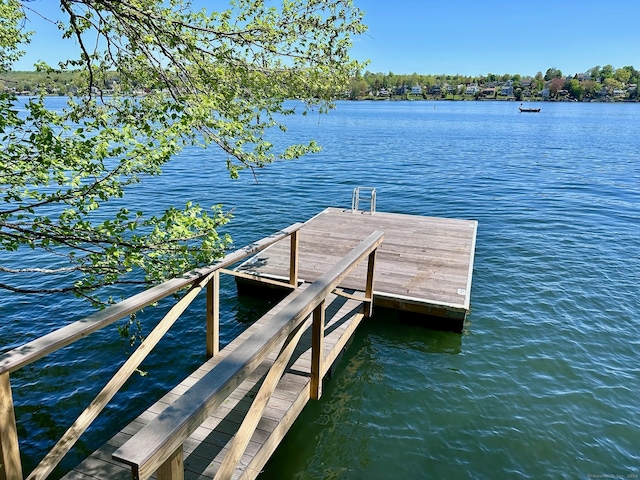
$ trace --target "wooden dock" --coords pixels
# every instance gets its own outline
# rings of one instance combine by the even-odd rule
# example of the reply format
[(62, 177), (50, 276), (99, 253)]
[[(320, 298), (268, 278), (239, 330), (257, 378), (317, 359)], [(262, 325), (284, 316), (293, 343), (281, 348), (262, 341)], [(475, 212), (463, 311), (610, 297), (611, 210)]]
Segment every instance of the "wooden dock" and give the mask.
[[(385, 231), (385, 239), (377, 254), (374, 282), (374, 305), (427, 316), (441, 320), (429, 323), (443, 329), (460, 332), (470, 308), (471, 286), (477, 227), (477, 221), (377, 212), (373, 213), (336, 208), (327, 208), (304, 224), (300, 230), (299, 259), (300, 266), (299, 275), (300, 281), (311, 282), (374, 230)], [(240, 287), (257, 283), (266, 278), (283, 279), (288, 275), (290, 248), (288, 242), (280, 240), (236, 269), (246, 275), (236, 277)], [(367, 269), (359, 267), (340, 285), (345, 288), (359, 290), (363, 284)]]
[[(323, 380), (349, 342), (362, 319), (371, 315), (373, 305), (443, 320), (443, 328), (461, 332), (469, 307), (477, 222), (471, 221), (329, 208), (303, 224), (296, 224), (227, 255), (217, 263), (168, 281), (1, 355), (0, 362), (0, 461), (7, 469), (0, 478), (23, 479), (9, 374), (148, 305), (188, 287), (186, 291), (29, 476), (27, 480), (45, 480), (67, 452), (197, 295), (206, 288), (206, 362), (63, 478), (71, 480), (145, 478), (154, 476), (160, 480), (207, 479), (252, 479), (257, 476), (309, 400), (321, 397)], [(235, 274), (240, 289), (249, 286), (285, 288), (287, 292), (282, 301), (228, 345), (219, 351), (219, 274)], [(254, 255), (234, 271), (227, 269)]]
[[(158, 480), (209, 479), (252, 479), (257, 476), (309, 399), (320, 399), (323, 380), (352, 336), (361, 320), (371, 313), (373, 282), (376, 252), (384, 238), (383, 232), (374, 232), (345, 255), (314, 282), (291, 287), (291, 291), (282, 301), (180, 384), (72, 471), (64, 478), (77, 480), (123, 478), (148, 479), (156, 472)], [(343, 279), (367, 257), (363, 294), (360, 298), (346, 297), (332, 293)], [(290, 262), (295, 273), (297, 253), (294, 247)], [(295, 246), (297, 226), (292, 231)]]

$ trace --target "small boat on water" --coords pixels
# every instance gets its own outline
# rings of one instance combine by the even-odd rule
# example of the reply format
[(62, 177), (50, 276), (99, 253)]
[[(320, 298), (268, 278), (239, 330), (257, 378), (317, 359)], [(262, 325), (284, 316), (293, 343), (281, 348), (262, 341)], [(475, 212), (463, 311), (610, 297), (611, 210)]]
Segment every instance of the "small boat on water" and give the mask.
[(522, 106), (522, 103), (519, 107), (519, 111), (521, 112), (536, 113), (540, 112), (542, 110), (539, 108), (526, 108)]

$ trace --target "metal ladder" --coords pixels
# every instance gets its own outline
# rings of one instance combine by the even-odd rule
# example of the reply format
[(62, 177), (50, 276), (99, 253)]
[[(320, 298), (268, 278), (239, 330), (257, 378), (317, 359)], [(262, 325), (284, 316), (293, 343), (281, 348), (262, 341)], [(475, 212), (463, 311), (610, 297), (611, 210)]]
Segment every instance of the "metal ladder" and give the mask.
[(376, 209), (376, 189), (373, 187), (357, 187), (353, 189), (352, 200), (352, 213), (360, 212), (360, 202), (369, 202), (369, 213), (371, 214), (375, 213)]

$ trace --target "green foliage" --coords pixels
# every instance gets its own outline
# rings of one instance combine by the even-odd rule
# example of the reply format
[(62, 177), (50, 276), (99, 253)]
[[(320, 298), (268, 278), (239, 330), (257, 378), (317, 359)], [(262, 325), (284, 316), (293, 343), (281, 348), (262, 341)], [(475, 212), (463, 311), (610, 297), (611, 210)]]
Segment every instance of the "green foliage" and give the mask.
[[(565, 78), (559, 69), (549, 68), (544, 76), (540, 70), (533, 78), (515, 74), (497, 75), (489, 72), (486, 76), (438, 75), (420, 75), (416, 73), (408, 75), (401, 75), (390, 72), (386, 74), (367, 71), (363, 75), (358, 74), (352, 78), (349, 99), (376, 98), (384, 88), (387, 93), (384, 98), (390, 96), (397, 99), (407, 98), (406, 91), (408, 87), (418, 85), (423, 88), (423, 98), (428, 99), (446, 98), (455, 99), (457, 94), (463, 99), (478, 99), (484, 96), (479, 94), (469, 95), (465, 93), (466, 86), (473, 83), (484, 86), (511, 82), (516, 100), (523, 100), (526, 95), (536, 95), (547, 87), (555, 95), (563, 88), (569, 91), (572, 98), (581, 99), (598, 99), (603, 84), (611, 89), (625, 87), (629, 84), (637, 84), (640, 80), (640, 72), (630, 65), (616, 69), (609, 65), (602, 68), (597, 66), (587, 71), (587, 80), (584, 75), (575, 74), (576, 83), (570, 84), (571, 77)], [(603, 71), (609, 76), (607, 81), (601, 80)], [(628, 94), (631, 99), (637, 98), (637, 93)], [(496, 89), (495, 98), (502, 97)]]
[[(169, 206), (162, 215), (154, 216), (124, 208), (104, 214), (107, 201), (125, 196), (127, 188), (149, 175), (159, 175), (163, 165), (188, 145), (218, 148), (225, 155), (230, 175), (235, 178), (242, 170), (259, 168), (277, 160), (290, 160), (320, 149), (314, 141), (293, 145), (273, 145), (264, 138), (270, 128), (286, 130), (284, 119), (295, 112), (283, 102), (290, 98), (303, 99), (308, 107), (327, 112), (336, 93), (346, 90), (350, 76), (362, 66), (348, 57), (352, 36), (363, 32), (362, 13), (348, 0), (288, 0), (278, 9), (263, 0), (231, 0), (228, 9), (211, 12), (193, 10), (189, 1), (142, 0), (134, 2), (60, 0), (62, 19), (49, 19), (58, 24), (64, 38), (78, 45), (78, 56), (56, 66), (38, 65), (40, 73), (75, 87), (64, 111), (50, 111), (44, 105), (45, 88), (25, 105), (26, 113), (18, 115), (18, 100), (12, 90), (0, 96), (0, 251), (33, 250), (46, 264), (24, 270), (7, 256), (0, 265), (0, 288), (25, 293), (71, 291), (100, 303), (99, 288), (112, 284), (158, 282), (219, 258), (231, 239), (216, 232), (229, 218), (219, 205), (209, 209), (190, 203), (183, 207)], [(7, 70), (28, 37), (20, 29), (20, 21), (38, 5), (10, 0), (0, 0), (0, 59)], [(35, 275), (60, 275), (55, 288), (34, 281)]]
[(514, 97), (517, 101), (521, 101), (524, 99), (523, 92), (521, 88), (517, 88), (514, 92)]
[(20, 58), (23, 52), (20, 48), (21, 45), (28, 42), (29, 37), (29, 33), (22, 30), (21, 25), (24, 19), (24, 15), (18, 0), (0, 0), (0, 74), (10, 69), (13, 62)]
[(608, 64), (608, 65), (603, 66), (601, 70), (600, 71), (600, 80), (603, 81), (609, 78), (612, 78), (614, 74), (614, 69), (612, 65)]
[[(71, 71), (16, 71), (6, 72), (0, 76), (0, 91), (32, 94), (39, 92), (44, 92), (51, 95), (69, 96), (73, 96), (86, 90), (85, 81), (83, 72), (76, 70)], [(118, 88), (119, 82), (119, 78), (116, 72), (106, 72), (104, 85), (102, 85), (103, 92), (110, 95)]]
[(545, 81), (550, 81), (554, 79), (555, 78), (560, 78), (563, 76), (561, 70), (557, 69), (554, 67), (547, 69), (544, 78)]
[(582, 83), (575, 79), (569, 81), (567, 89), (572, 97), (581, 100), (584, 96), (584, 89)]

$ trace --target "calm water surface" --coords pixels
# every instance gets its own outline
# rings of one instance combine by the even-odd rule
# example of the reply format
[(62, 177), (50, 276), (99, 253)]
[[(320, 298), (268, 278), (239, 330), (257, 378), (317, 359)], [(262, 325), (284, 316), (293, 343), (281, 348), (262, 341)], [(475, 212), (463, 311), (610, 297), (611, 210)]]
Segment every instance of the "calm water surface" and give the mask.
[[(463, 334), (436, 332), (399, 323), (392, 313), (378, 315), (359, 329), (336, 374), (326, 384), (322, 401), (311, 402), (263, 473), (262, 479), (489, 478), (585, 478), (608, 475), (632, 478), (640, 473), (640, 299), (640, 107), (636, 104), (543, 104), (540, 114), (520, 114), (515, 103), (485, 102), (343, 102), (328, 116), (311, 115), (294, 119), (286, 136), (292, 139), (317, 139), (324, 152), (292, 163), (278, 163), (258, 173), (258, 184), (249, 173), (237, 181), (228, 180), (218, 153), (191, 149), (167, 167), (165, 176), (141, 184), (124, 196), (128, 205), (154, 208), (194, 200), (203, 205), (222, 203), (236, 215), (228, 229), (239, 247), (297, 221), (304, 221), (327, 206), (349, 206), (352, 188), (359, 185), (376, 186), (380, 211), (474, 219), (479, 221), (471, 303), (472, 310)], [(13, 374), (13, 386), (25, 469), (30, 471), (125, 358), (114, 328), (95, 335)], [(65, 461), (61, 472), (72, 467), (202, 361), (204, 353), (204, 306), (202, 300), (182, 319), (144, 365), (149, 375), (132, 379)], [(74, 299), (37, 299), (1, 294), (0, 303), (3, 325), (0, 331), (0, 348), (7, 350), (88, 313), (85, 305)], [(225, 344), (253, 321), (266, 306), (261, 302), (234, 298), (233, 281), (224, 280), (223, 290), (230, 295), (221, 311)], [(142, 313), (147, 332), (165, 306)]]

